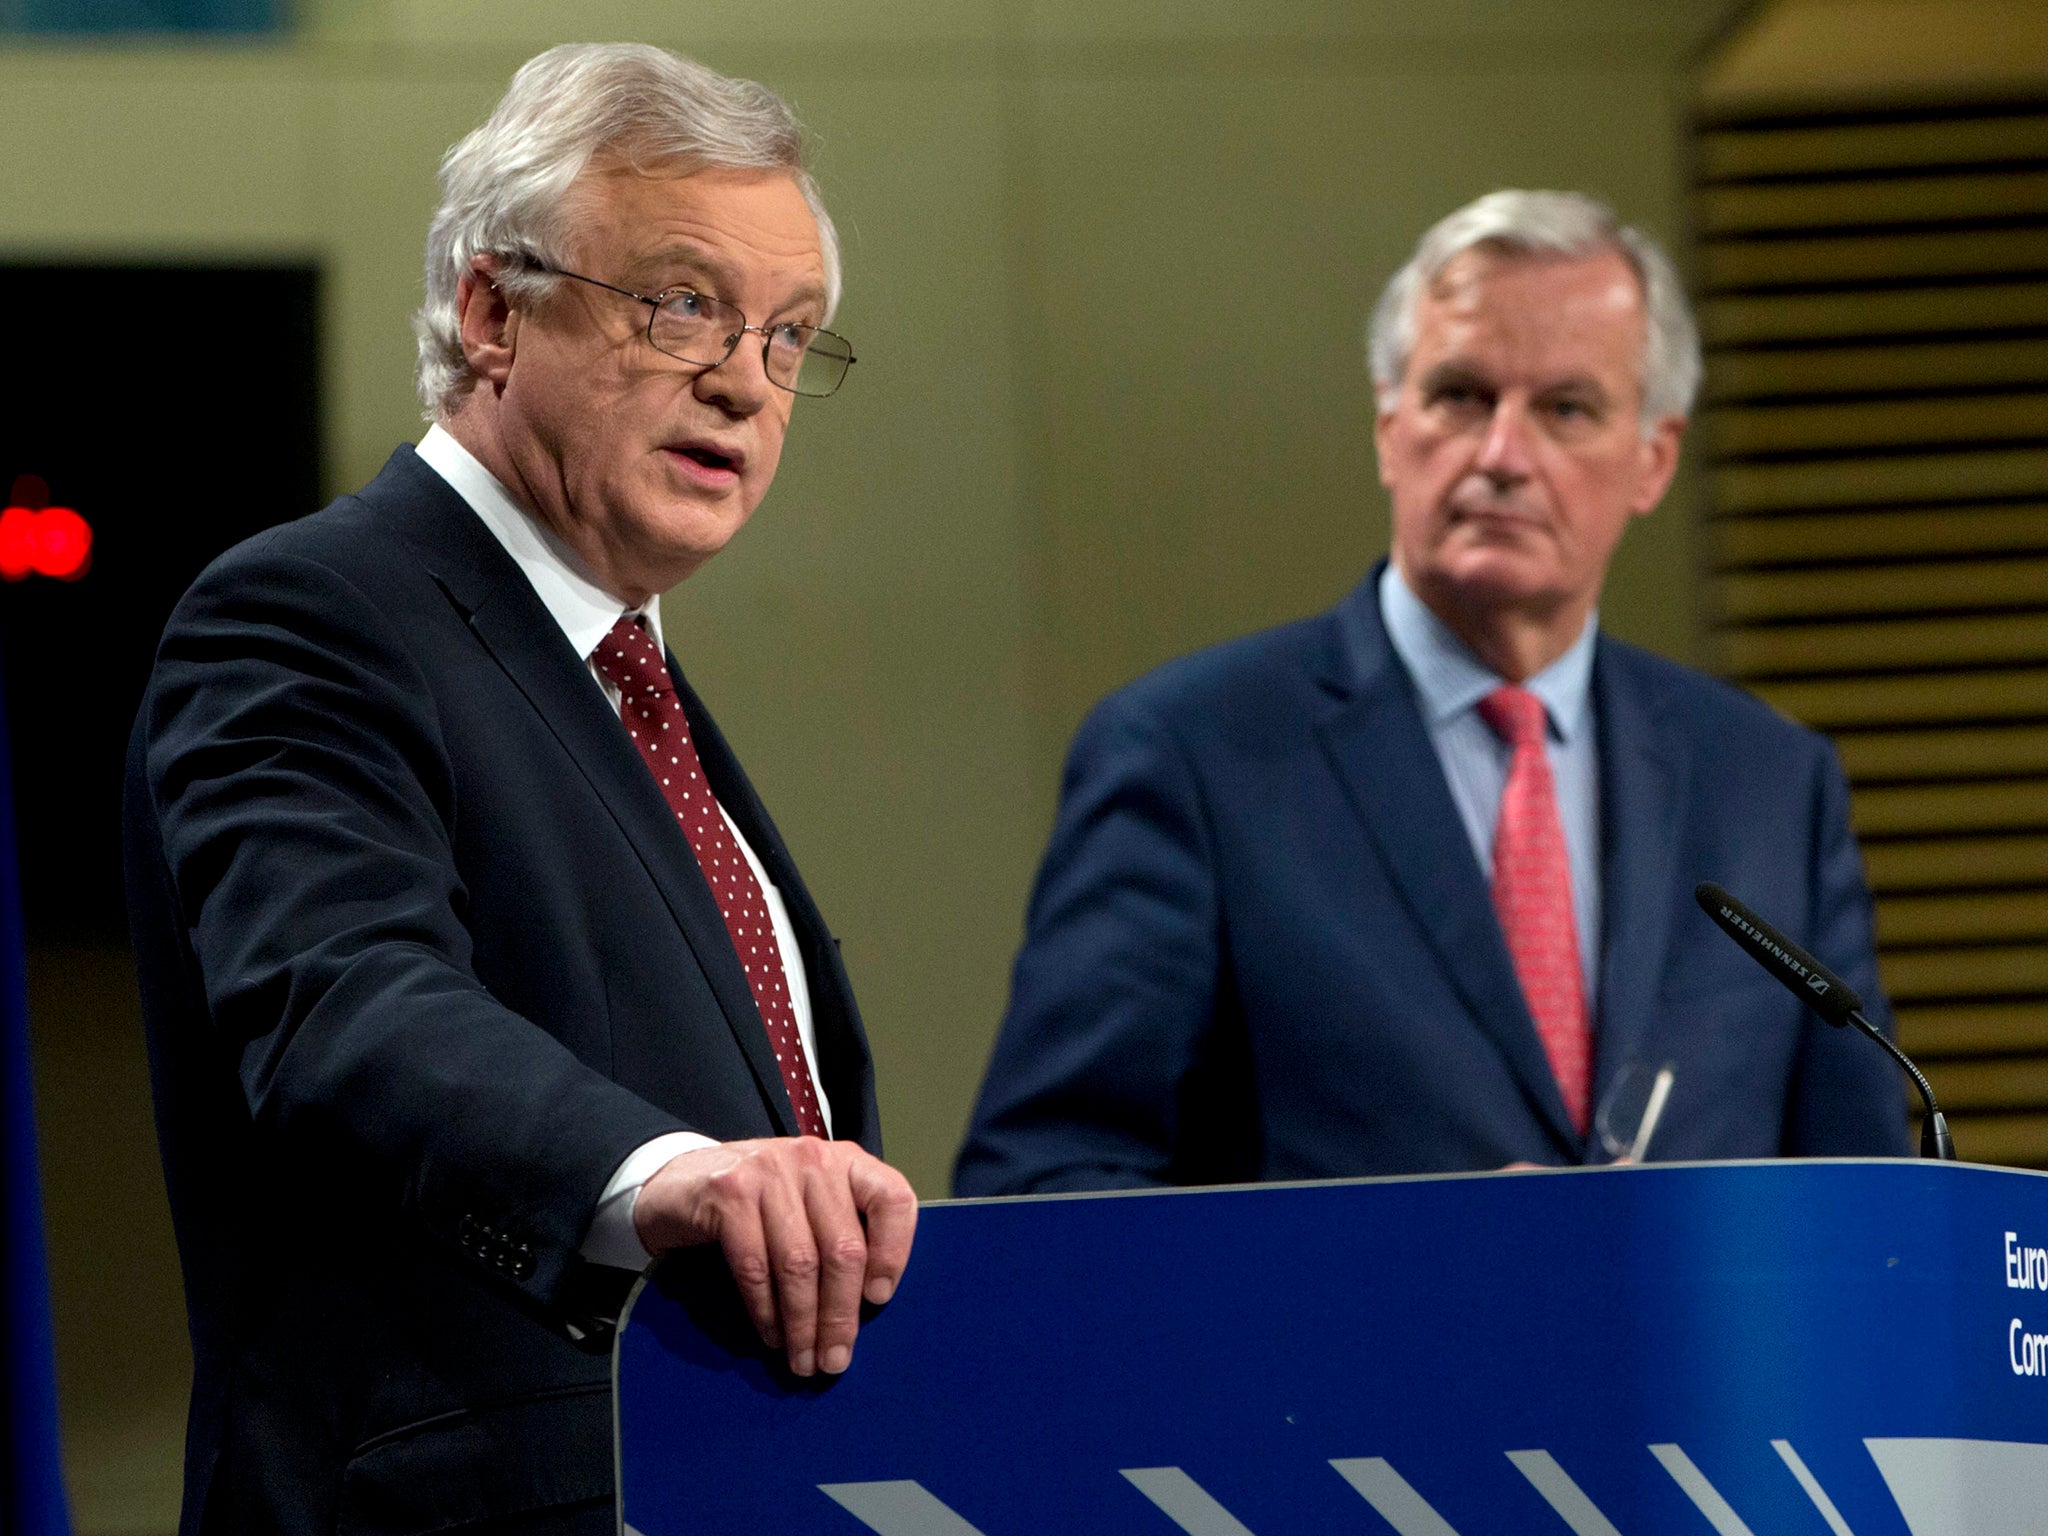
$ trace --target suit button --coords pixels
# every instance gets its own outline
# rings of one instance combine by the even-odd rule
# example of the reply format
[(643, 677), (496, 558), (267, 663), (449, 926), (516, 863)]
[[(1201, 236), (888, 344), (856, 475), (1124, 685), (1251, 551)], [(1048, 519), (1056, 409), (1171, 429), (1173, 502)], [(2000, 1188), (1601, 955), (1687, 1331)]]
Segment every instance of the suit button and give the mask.
[(521, 1252), (513, 1263), (511, 1272), (516, 1279), (523, 1281), (530, 1278), (535, 1268), (535, 1262), (530, 1252)]

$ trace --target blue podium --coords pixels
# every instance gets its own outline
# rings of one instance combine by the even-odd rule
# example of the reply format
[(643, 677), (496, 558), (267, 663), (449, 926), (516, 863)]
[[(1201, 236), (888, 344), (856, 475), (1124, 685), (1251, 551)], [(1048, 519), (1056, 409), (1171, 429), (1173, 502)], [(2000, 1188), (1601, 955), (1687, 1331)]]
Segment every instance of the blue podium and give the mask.
[(759, 1348), (715, 1252), (674, 1256), (637, 1290), (615, 1352), (621, 1526), (642, 1536), (1067, 1536), (1093, 1532), (1137, 1536), (1562, 1536), (2039, 1536), (2048, 1530), (2048, 1176), (1964, 1165), (1862, 1160), (1632, 1167), (928, 1204), (900, 1293), (864, 1327), (851, 1371), (837, 1380), (798, 1381)]

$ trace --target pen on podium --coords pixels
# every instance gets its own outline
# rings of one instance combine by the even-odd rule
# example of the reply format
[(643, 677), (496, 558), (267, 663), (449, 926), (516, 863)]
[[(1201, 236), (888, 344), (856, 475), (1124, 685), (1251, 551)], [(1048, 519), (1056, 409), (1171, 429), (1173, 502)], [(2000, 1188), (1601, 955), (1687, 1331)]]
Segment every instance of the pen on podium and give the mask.
[(1675, 1077), (1674, 1069), (1667, 1064), (1658, 1070), (1653, 1081), (1643, 1115), (1635, 1136), (1623, 1161), (1634, 1164), (1645, 1160), (1653, 1136), (1666, 1106)]

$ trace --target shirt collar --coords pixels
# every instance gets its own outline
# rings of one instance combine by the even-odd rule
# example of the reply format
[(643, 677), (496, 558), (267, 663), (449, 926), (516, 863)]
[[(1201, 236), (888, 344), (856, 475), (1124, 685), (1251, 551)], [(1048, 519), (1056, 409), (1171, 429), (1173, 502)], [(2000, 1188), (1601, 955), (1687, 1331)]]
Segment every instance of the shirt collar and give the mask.
[[(1431, 609), (1413, 593), (1391, 560), (1381, 573), (1377, 598), (1391, 645), (1414, 681), (1431, 727), (1439, 728), (1477, 703), (1505, 681), (1486, 667)], [(1563, 742), (1571, 742), (1586, 723), (1598, 612), (1589, 615), (1580, 634), (1563, 655), (1522, 684), (1544, 702), (1550, 731)]]
[(508, 490), (454, 437), (437, 424), (431, 426), (417, 447), (418, 457), (443, 478), (471, 508), (517, 564), (578, 655), (586, 660), (623, 614), (642, 617), (658, 648), (663, 645), (658, 597), (636, 610), (603, 588), (567, 545), (516, 502)]

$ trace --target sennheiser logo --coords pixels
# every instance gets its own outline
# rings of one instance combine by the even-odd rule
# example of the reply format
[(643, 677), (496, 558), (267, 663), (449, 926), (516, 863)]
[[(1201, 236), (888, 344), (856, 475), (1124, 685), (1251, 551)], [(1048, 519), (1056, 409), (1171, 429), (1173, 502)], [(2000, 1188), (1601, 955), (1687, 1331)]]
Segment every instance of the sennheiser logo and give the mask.
[(1731, 908), (1723, 905), (1721, 913), (1743, 932), (1757, 941), (1766, 953), (1797, 975), (1805, 979), (1808, 986), (1817, 994), (1826, 994), (1829, 984), (1789, 953), (1769, 936)]

